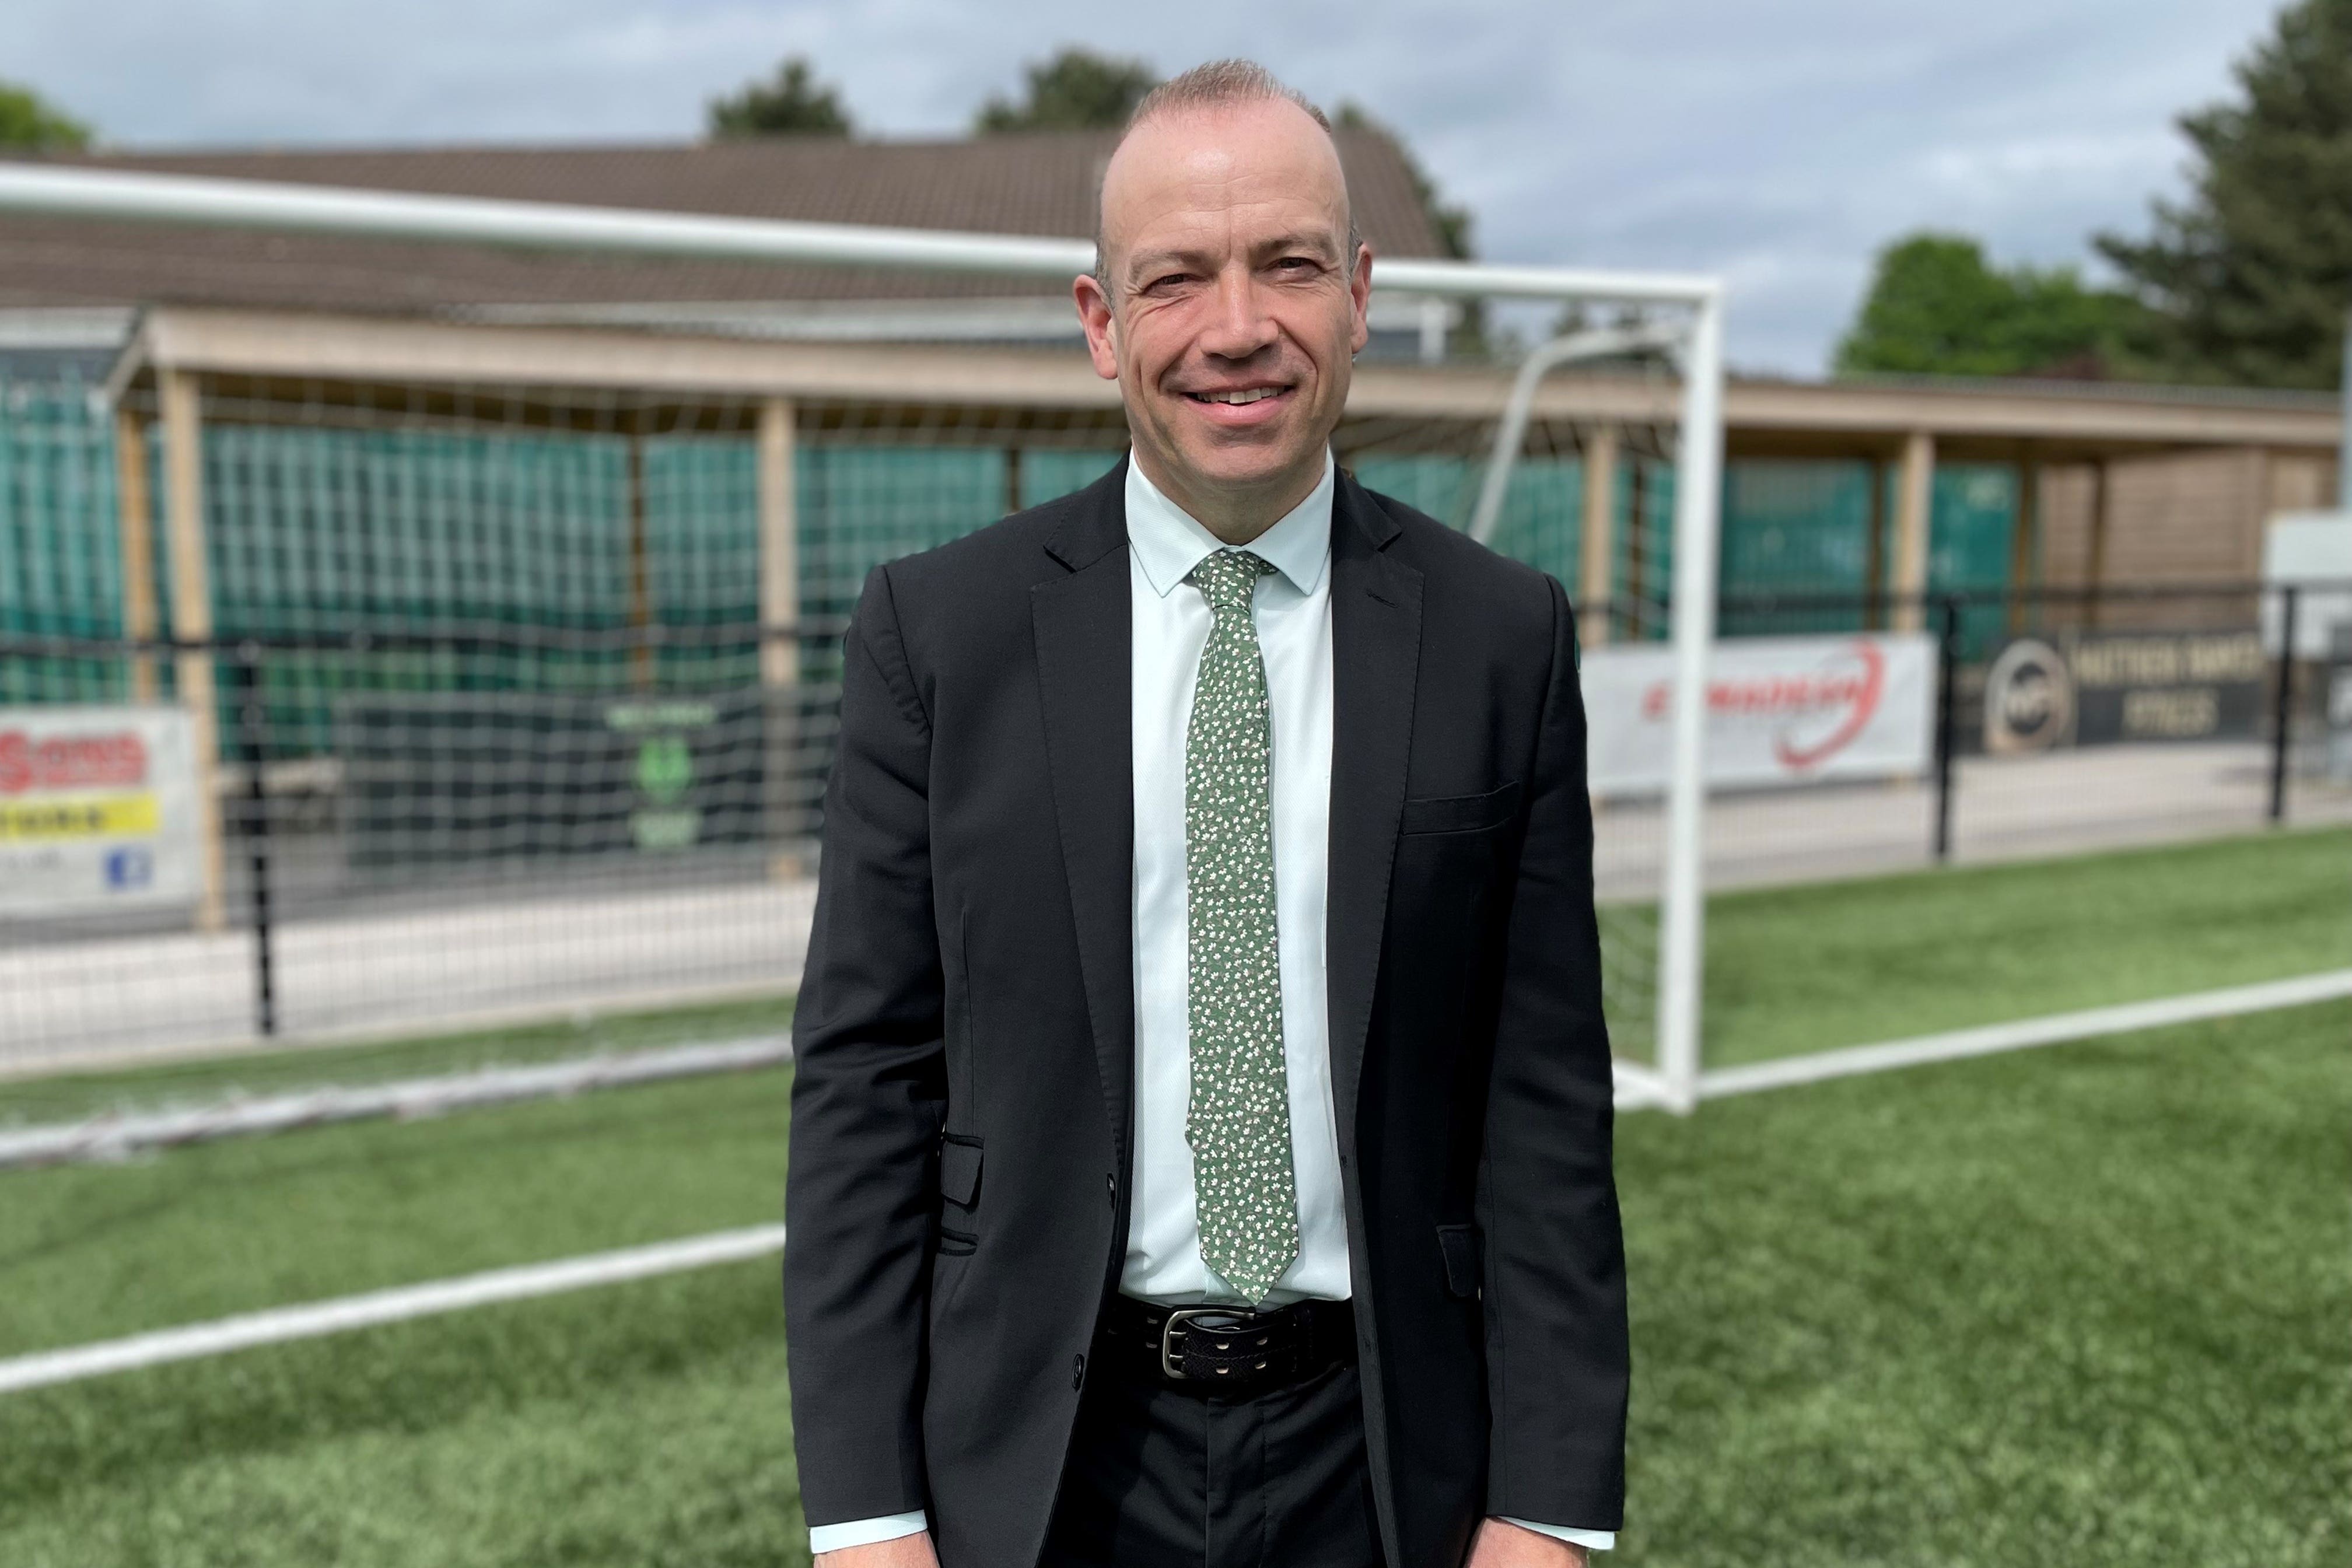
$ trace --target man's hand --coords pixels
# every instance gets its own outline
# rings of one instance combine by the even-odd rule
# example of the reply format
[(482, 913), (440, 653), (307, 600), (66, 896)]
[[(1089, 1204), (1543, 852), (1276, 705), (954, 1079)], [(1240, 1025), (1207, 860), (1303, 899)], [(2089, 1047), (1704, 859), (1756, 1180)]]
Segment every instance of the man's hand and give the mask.
[(1589, 1557), (1584, 1548), (1490, 1517), (1482, 1521), (1473, 1542), (1466, 1568), (1588, 1568)]
[[(938, 1568), (938, 1562), (928, 1531), (876, 1542), (819, 1554), (814, 1559), (814, 1568)], [(1525, 1559), (1531, 1563), (1539, 1560)]]

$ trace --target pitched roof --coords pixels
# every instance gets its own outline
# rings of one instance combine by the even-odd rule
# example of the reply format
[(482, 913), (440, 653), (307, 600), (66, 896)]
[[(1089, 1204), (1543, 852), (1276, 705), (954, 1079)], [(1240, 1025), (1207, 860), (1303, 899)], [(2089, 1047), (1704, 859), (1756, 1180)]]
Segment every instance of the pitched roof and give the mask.
[[(1097, 179), (1115, 137), (1109, 132), (1027, 133), (950, 142), (869, 142), (796, 137), (678, 145), (132, 153), (68, 155), (43, 160), (53, 164), (705, 214), (1039, 236), (1080, 236), (1092, 232)], [(484, 247), (15, 217), (0, 225), (0, 308), (179, 303), (425, 313), (463, 306), (1009, 298), (1059, 292), (1046, 280), (525, 253)], [(1336, 135), (1360, 226), (1379, 254), (1414, 257), (1440, 255), (1397, 146), (1378, 133), (1342, 131)]]

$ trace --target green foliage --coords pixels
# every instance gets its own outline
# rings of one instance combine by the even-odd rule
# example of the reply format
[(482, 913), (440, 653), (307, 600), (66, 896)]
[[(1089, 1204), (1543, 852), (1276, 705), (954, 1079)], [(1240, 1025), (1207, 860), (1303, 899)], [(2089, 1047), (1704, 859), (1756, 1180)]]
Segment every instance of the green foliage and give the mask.
[(37, 152), (79, 151), (87, 148), (92, 140), (92, 129), (47, 102), (32, 89), (0, 80), (0, 148)]
[(1104, 56), (1076, 46), (1064, 47), (1048, 61), (1027, 65), (1025, 99), (1017, 104), (993, 95), (975, 115), (974, 129), (980, 134), (1055, 130), (1110, 129), (1123, 127), (1137, 104), (1160, 79), (1141, 59)]
[(786, 134), (848, 137), (854, 130), (835, 85), (817, 82), (811, 61), (797, 54), (781, 62), (770, 80), (749, 82), (734, 95), (711, 100), (707, 113), (709, 133), (715, 139), (738, 139)]
[(2175, 380), (2324, 389), (2338, 383), (2347, 302), (2352, 302), (2352, 0), (2302, 0), (2279, 13), (2274, 34), (2235, 67), (2239, 96), (2183, 116), (2179, 122), (2198, 154), (2190, 197), (2183, 203), (2156, 202), (2147, 239), (2103, 234), (2095, 242), (2150, 309), (2132, 345), (2155, 373)]
[(2137, 312), (2126, 297), (2084, 286), (2071, 268), (1996, 268), (1989, 264), (1978, 241), (1962, 236), (1921, 232), (1893, 242), (1880, 252), (1871, 288), (1853, 324), (1837, 349), (1835, 366), (1840, 374), (1882, 373), (1995, 376), (2039, 374), (2095, 379), (2116, 372), (2120, 341)]

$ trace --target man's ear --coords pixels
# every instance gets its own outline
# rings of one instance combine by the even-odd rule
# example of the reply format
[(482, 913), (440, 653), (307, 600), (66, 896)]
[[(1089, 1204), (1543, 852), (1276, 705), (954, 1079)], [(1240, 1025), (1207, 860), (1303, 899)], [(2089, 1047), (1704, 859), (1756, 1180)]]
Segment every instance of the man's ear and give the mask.
[(1349, 276), (1349, 291), (1351, 299), (1351, 349), (1360, 353), (1369, 341), (1368, 304), (1370, 288), (1372, 252), (1369, 242), (1360, 242)]
[(1095, 370), (1102, 379), (1118, 380), (1117, 321), (1109, 296), (1101, 281), (1090, 274), (1080, 274), (1073, 282), (1073, 296)]

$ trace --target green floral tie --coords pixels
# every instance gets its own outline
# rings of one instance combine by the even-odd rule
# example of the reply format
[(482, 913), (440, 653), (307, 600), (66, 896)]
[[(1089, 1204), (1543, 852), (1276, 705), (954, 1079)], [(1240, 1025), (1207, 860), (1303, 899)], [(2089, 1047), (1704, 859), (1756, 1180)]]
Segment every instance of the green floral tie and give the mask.
[(1272, 567), (1246, 552), (1222, 551), (1206, 558), (1188, 578), (1206, 598), (1213, 623), (1200, 665), (1185, 752), (1189, 964), (1188, 1002), (1192, 1077), (1187, 1133), (1193, 1155), (1201, 1248), (1204, 1263), (1249, 1302), (1261, 1301), (1297, 1253), (1298, 1237), (1283, 1033), (1270, 806), (1270, 720), (1265, 672), (1252, 613), (1254, 584)]

